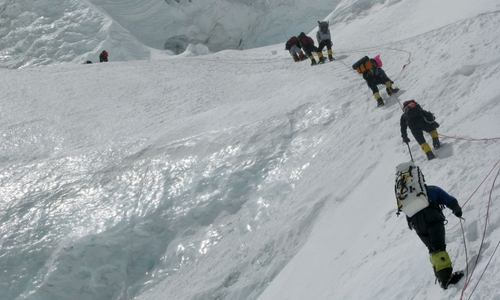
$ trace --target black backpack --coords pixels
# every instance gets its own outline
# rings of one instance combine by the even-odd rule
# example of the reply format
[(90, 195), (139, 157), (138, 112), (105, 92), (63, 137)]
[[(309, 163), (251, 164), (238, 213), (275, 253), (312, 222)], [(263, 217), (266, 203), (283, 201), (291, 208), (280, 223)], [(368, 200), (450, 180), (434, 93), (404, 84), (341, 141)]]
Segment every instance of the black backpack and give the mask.
[(408, 100), (410, 101), (405, 101), (403, 104), (403, 108), (404, 112), (406, 115), (408, 120), (412, 119), (416, 117), (422, 117), (425, 121), (429, 123), (433, 123), (437, 124), (436, 128), (440, 126), (435, 122), (435, 116), (430, 112), (425, 110), (414, 100)]

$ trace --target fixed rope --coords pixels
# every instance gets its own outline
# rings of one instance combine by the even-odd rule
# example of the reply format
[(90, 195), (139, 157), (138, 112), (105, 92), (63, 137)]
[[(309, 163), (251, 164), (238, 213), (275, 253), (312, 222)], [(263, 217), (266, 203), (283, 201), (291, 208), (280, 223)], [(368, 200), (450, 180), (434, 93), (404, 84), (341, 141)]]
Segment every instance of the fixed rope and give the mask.
[[(466, 289), (470, 283), (473, 274), (478, 264), (480, 258), (484, 243), (485, 238), (487, 234), (487, 230), (490, 211), (492, 200), (492, 195), (495, 185), (497, 179), (500, 173), (500, 169), (499, 169), (494, 179), (490, 190), (487, 207), (484, 226), (483, 233), (479, 249), (475, 260), (474, 265), (471, 271), (467, 276), (467, 279), (462, 290), (461, 297), (462, 300)], [(489, 261), (486, 267), (475, 286), (472, 293), (469, 296), (469, 300), (472, 295), (480, 281), (485, 271), (489, 264)], [(465, 244), (465, 235), (464, 237), (464, 246)], [(496, 248), (495, 251), (492, 255), (496, 252)], [(490, 261), (491, 259), (493, 257), (490, 257)], [(462, 229), (463, 231), (463, 226)]]
[(491, 141), (496, 142), (500, 140), (500, 137), (488, 138), (473, 138), (467, 137), (453, 136), (449, 136), (441, 134), (438, 135), (447, 138), (460, 140), (477, 141)]

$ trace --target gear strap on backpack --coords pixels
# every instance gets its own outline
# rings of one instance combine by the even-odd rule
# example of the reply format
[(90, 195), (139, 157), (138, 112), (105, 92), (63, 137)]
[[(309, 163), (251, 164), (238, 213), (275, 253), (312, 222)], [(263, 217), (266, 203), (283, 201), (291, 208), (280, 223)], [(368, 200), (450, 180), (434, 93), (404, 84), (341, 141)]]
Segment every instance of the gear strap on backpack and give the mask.
[(365, 56), (352, 65), (352, 68), (355, 70), (360, 74), (362, 74), (372, 69), (373, 68), (373, 64), (371, 60), (368, 56)]

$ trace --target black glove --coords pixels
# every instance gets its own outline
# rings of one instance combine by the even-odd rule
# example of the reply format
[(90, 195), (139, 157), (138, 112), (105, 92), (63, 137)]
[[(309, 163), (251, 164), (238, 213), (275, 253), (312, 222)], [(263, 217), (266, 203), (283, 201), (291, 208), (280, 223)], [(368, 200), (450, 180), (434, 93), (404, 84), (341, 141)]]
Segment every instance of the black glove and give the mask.
[(410, 140), (408, 137), (403, 137), (403, 142), (407, 144), (411, 141)]
[(439, 126), (439, 123), (435, 122), (432, 123), (433, 125), (436, 129), (439, 128), (440, 124)]
[(462, 216), (462, 211), (460, 207), (459, 209), (453, 212), (456, 217), (461, 218)]

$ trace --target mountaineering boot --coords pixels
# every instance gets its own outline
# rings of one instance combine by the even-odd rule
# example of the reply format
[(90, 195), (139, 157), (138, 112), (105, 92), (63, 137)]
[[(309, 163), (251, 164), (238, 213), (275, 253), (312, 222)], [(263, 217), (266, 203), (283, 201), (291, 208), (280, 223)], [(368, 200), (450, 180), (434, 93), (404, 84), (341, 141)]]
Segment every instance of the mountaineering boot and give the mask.
[(381, 107), (385, 105), (382, 98), (378, 98), (377, 101), (377, 107)]
[(434, 273), (440, 284), (443, 289), (447, 289), (449, 283), (452, 276), (452, 264), (448, 254), (445, 250), (439, 250), (434, 252), (430, 253), (430, 261), (433, 267)]
[(464, 272), (462, 271), (457, 271), (452, 273), (450, 278), (447, 283), (443, 288), (443, 289), (447, 289), (447, 288), (450, 284), (454, 284), (458, 283), (463, 276), (464, 276)]
[(317, 52), (318, 58), (318, 63), (321, 64), (325, 62), (326, 60), (326, 58), (324, 57), (322, 52), (320, 51), (321, 52)]
[(317, 64), (316, 60), (311, 56), (310, 58), (311, 60), (311, 66), (313, 66)]
[(331, 61), (335, 60), (333, 57), (333, 53), (331, 49), (328, 49), (327, 53), (328, 51), (328, 59)]
[(448, 286), (450, 283), (449, 282), (451, 278), (452, 274), (452, 269), (451, 267), (435, 272), (435, 273), (440, 285), (440, 287), (446, 290)]
[(432, 151), (428, 151), (427, 153), (426, 151), (426, 155), (429, 161), (430, 160), (435, 159), (436, 157)]
[(400, 90), (397, 88), (388, 87), (387, 86), (386, 91), (389, 96), (391, 96), (397, 93)]
[(425, 143), (420, 144), (421, 148), (427, 156), (428, 160), (432, 160), (432, 159), (436, 158), (433, 152), (432, 152), (430, 147), (428, 143), (424, 142)]
[(439, 137), (438, 133), (436, 129), (433, 130), (429, 132), (429, 133), (432, 139), (433, 143), (434, 150), (435, 149), (439, 149), (441, 147), (439, 139)]
[(439, 149), (441, 147), (440, 143), (439, 138), (432, 138), (433, 144), (434, 149)]

